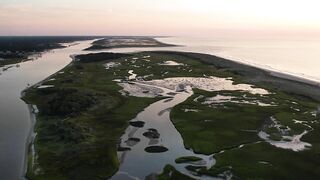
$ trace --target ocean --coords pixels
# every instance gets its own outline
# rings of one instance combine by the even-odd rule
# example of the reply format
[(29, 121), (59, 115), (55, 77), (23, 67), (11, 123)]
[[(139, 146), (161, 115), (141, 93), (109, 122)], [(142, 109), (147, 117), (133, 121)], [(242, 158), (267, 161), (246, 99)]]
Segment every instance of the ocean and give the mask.
[(175, 50), (195, 52), (211, 54), (219, 56), (228, 59), (240, 62), (262, 68), (280, 72), (320, 82), (320, 38), (311, 39), (311, 38), (271, 38), (231, 37), (226, 38), (202, 37), (168, 37), (166, 38), (160, 38), (157, 40), (167, 43), (182, 45), (184, 46), (175, 48)]

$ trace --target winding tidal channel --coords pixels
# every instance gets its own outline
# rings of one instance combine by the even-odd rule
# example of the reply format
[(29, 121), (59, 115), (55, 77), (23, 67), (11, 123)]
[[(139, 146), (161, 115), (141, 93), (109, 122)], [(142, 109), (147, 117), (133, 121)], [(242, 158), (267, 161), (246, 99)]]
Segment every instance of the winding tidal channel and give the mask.
[[(203, 159), (200, 163), (200, 165), (210, 167), (214, 164), (214, 160), (211, 155), (207, 156), (206, 155), (196, 154), (191, 150), (186, 149), (181, 136), (172, 123), (170, 119), (170, 109), (184, 101), (194, 93), (189, 85), (183, 92), (177, 92), (174, 90), (153, 86), (153, 88), (160, 88), (162, 91), (161, 96), (168, 96), (168, 98), (155, 102), (149, 106), (140, 113), (130, 122), (144, 122), (145, 124), (141, 127), (129, 126), (121, 139), (121, 147), (128, 147), (132, 150), (125, 151), (123, 152), (119, 151), (118, 154), (120, 161), (120, 168), (116, 175), (114, 175), (112, 179), (116, 180), (127, 179), (144, 179), (149, 176), (152, 177), (153, 173), (161, 173), (166, 164), (174, 164), (175, 168), (181, 172), (193, 176), (184, 168), (185, 164), (181, 165), (175, 163), (176, 158), (184, 156), (194, 156)], [(149, 147), (163, 147), (167, 149), (167, 151), (159, 153), (149, 153), (144, 150)], [(146, 134), (151, 131), (156, 132), (158, 137), (151, 137)], [(139, 139), (138, 142), (133, 139)]]
[[(170, 112), (173, 107), (183, 102), (193, 95), (193, 88), (197, 88), (209, 91), (232, 90), (241, 90), (250, 92), (254, 94), (268, 94), (267, 90), (252, 87), (246, 84), (233, 85), (232, 81), (224, 78), (210, 77), (203, 78), (201, 77), (179, 77), (177, 78), (169, 78), (160, 80), (144, 81), (135, 80), (128, 78), (130, 82), (118, 83), (123, 87), (122, 94), (141, 97), (142, 96), (149, 97), (149, 95), (153, 95), (165, 97), (165, 99), (160, 100), (150, 105), (137, 115), (134, 119), (130, 121), (130, 125), (121, 139), (118, 152), (118, 156), (120, 161), (120, 166), (119, 171), (111, 178), (115, 180), (130, 179), (152, 179), (157, 174), (161, 173), (164, 167), (169, 164), (173, 166), (179, 171), (198, 180), (199, 176), (195, 176), (185, 168), (186, 165), (203, 166), (210, 168), (215, 164), (215, 160), (212, 155), (208, 155), (196, 154), (190, 149), (185, 148), (182, 137), (173, 124), (170, 118)], [(187, 157), (189, 156), (196, 157), (201, 160), (182, 164), (178, 164), (174, 161), (180, 157)], [(137, 76), (131, 69), (128, 74), (135, 77)], [(212, 177), (208, 177), (202, 176), (201, 179), (215, 179)], [(158, 149), (154, 151), (148, 151), (153, 148)]]

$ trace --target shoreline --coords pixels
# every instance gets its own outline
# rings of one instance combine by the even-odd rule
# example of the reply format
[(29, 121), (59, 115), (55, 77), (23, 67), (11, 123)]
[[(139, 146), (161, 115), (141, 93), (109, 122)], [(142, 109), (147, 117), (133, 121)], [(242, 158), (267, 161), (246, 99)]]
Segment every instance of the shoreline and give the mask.
[(288, 80), (290, 80), (303, 83), (310, 85), (312, 85), (320, 88), (320, 80), (318, 81), (306, 78), (307, 77), (302, 77), (287, 73), (274, 71), (266, 69), (261, 69), (264, 70), (270, 73), (271, 76), (272, 74), (272, 76)]
[[(26, 147), (26, 151), (24, 159), (23, 169), (23, 173), (22, 177), (24, 180), (28, 180), (27, 175), (29, 164), (30, 163), (28, 157), (29, 159), (29, 155), (32, 151), (31, 152), (32, 147), (35, 152), (34, 143), (37, 132), (36, 133), (35, 128), (37, 120), (37, 114), (35, 111), (37, 110), (33, 107), (37, 105), (29, 104), (27, 104), (23, 99), (27, 90), (31, 88), (39, 86), (46, 81), (60, 72), (60, 71), (69, 66), (75, 61), (75, 58), (76, 54), (71, 54), (73, 55), (68, 56), (72, 59), (70, 63), (69, 63), (63, 68), (39, 82), (24, 89), (21, 93), (21, 99), (25, 102), (28, 107), (28, 108), (30, 115), (29, 117), (32, 124), (31, 125), (30, 131), (28, 136), (27, 138)], [(33, 161), (35, 157), (32, 154), (32, 159)]]
[(217, 56), (212, 54), (207, 54), (210, 55), (215, 56), (223, 59), (244, 65), (259, 69), (266, 72), (270, 73), (272, 76), (288, 80), (296, 81), (299, 82), (320, 87), (320, 79), (318, 80), (309, 78), (302, 76), (296, 75), (298, 74), (293, 74), (288, 72), (284, 72), (280, 70), (275, 69), (270, 66), (270, 68), (264, 67), (261, 64), (260, 67), (257, 63), (256, 65), (245, 61), (237, 60), (236, 60), (232, 58), (225, 58), (221, 56)]
[[(285, 71), (278, 69), (274, 68), (274, 67), (261, 64), (258, 64), (252, 63), (243, 59), (215, 54), (216, 53), (204, 53), (193, 51), (174, 50), (171, 52), (183, 52), (187, 53), (204, 54), (213, 56), (230, 61), (244, 65), (245, 65), (263, 70), (277, 77), (289, 80), (297, 81), (320, 87), (320, 78), (315, 77), (304, 74), (299, 75), (297, 72), (297, 74), (292, 72)], [(165, 41), (161, 41), (165, 38), (169, 38), (167, 37), (156, 37), (155, 39), (161, 42), (167, 43)], [(176, 46), (187, 46), (185, 45), (177, 44)], [(157, 52), (157, 49), (153, 51)], [(166, 51), (168, 50), (164, 50), (162, 51)]]
[[(264, 82), (273, 83), (274, 86), (284, 91), (298, 94), (312, 98), (320, 101), (320, 82), (302, 77), (297, 76), (283, 72), (279, 72), (275, 70), (272, 70), (256, 66), (242, 62), (217, 56), (211, 54), (190, 52), (178, 51), (171, 51), (162, 50), (158, 51), (142, 51), (142, 52), (166, 53), (180, 55), (193, 58), (202, 62), (223, 68), (226, 68), (231, 71), (239, 72), (244, 73), (240, 75), (245, 77), (243, 78), (251, 83), (255, 83)], [(286, 87), (287, 84), (292, 88)]]
[(34, 145), (35, 146), (34, 142), (37, 134), (35, 130), (36, 123), (37, 121), (36, 114), (35, 110), (37, 110), (33, 107), (36, 105), (28, 104), (28, 109), (30, 114), (31, 128), (27, 139), (26, 146), (25, 159), (23, 166), (23, 174), (25, 174), (21, 177), (25, 180), (28, 180), (27, 175), (29, 164), (29, 156), (31, 152), (32, 154), (32, 159), (30, 160), (34, 161), (35, 155), (34, 156), (35, 149)]

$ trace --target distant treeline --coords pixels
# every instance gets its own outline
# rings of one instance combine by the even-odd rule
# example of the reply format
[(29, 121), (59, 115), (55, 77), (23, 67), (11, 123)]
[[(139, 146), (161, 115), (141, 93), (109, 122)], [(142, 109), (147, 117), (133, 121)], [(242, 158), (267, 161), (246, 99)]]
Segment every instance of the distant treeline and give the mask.
[(56, 48), (59, 48), (64, 47), (59, 44), (60, 43), (67, 43), (80, 40), (87, 40), (96, 38), (100, 38), (101, 37), (85, 36), (7, 36), (3, 37), (0, 37), (0, 58), (25, 58), (28, 54), (33, 53), (37, 53)]
[(128, 57), (133, 55), (121, 53), (112, 53), (106, 52), (104, 53), (94, 53), (82, 55), (78, 55), (74, 58), (78, 61), (82, 63), (96, 62), (101, 61), (116, 59), (124, 57)]

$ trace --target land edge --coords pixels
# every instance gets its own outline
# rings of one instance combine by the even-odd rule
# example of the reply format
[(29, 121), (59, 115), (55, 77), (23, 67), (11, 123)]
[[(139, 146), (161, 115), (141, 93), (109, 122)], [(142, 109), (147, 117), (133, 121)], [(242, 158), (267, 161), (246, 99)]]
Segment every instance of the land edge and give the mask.
[[(35, 128), (37, 120), (36, 114), (34, 111), (33, 104), (31, 104), (27, 103), (23, 98), (25, 97), (26, 90), (27, 91), (31, 88), (38, 86), (44, 82), (51, 78), (57, 74), (62, 70), (72, 65), (73, 63), (76, 59), (75, 58), (77, 54), (73, 54), (69, 56), (71, 59), (71, 61), (64, 67), (51, 75), (35, 84), (28, 87), (22, 90), (20, 99), (22, 99), (28, 107), (29, 112), (30, 116), (29, 116), (31, 124), (31, 125), (26, 142), (25, 149), (25, 153), (23, 165), (22, 173), (21, 177), (26, 180), (28, 179), (27, 176), (27, 174), (29, 166), (29, 158), (31, 151), (31, 149), (34, 145), (34, 141), (36, 137), (36, 133)], [(31, 160), (33, 160), (35, 158), (32, 154), (31, 156)]]
[[(127, 54), (144, 53), (157, 53), (162, 54), (160, 53), (168, 54), (187, 55), (187, 56), (195, 59), (205, 63), (214, 64), (214, 63), (204, 59), (209, 57), (213, 58), (211, 59), (217, 58), (221, 61), (225, 61), (225, 67), (232, 66), (238, 66), (237, 70), (239, 71), (243, 70), (242, 67), (249, 67), (259, 72), (259, 71), (273, 77), (277, 79), (283, 80), (287, 81), (284, 83), (297, 83), (302, 85), (306, 85), (316, 89), (320, 92), (320, 82), (313, 81), (302, 77), (297, 77), (293, 75), (275, 71), (273, 71), (248, 64), (234, 60), (232, 60), (213, 55), (209, 54), (201, 53), (188, 52), (174, 51), (142, 51), (138, 52), (129, 53)], [(23, 173), (22, 177), (27, 179), (28, 163), (28, 157), (29, 153), (31, 153), (30, 149), (34, 140), (35, 136), (31, 136), (37, 133), (33, 131), (36, 123), (36, 115), (32, 116), (29, 116), (34, 118), (30, 119), (33, 123), (28, 136), (26, 144), (26, 153)], [(73, 60), (64, 67), (53, 74), (49, 76), (43, 80), (31, 86), (24, 89), (21, 93), (21, 99), (23, 100), (25, 93), (28, 89), (39, 85), (52, 77), (62, 70), (73, 64), (76, 54), (69, 56)], [(30, 113), (34, 113), (32, 105), (27, 103)], [(311, 97), (311, 94), (307, 93), (303, 95), (314, 99), (319, 100), (320, 98)], [(299, 95), (302, 92), (298, 92)], [(282, 89), (280, 90), (287, 91)], [(205, 57), (198, 57), (203, 56)], [(111, 48), (114, 49), (116, 48)]]
[(246, 66), (260, 70), (270, 74), (271, 76), (282, 79), (294, 81), (302, 83), (309, 85), (316, 86), (316, 88), (320, 88), (320, 81), (315, 80), (306, 78), (307, 77), (302, 77), (295, 75), (283, 72), (280, 72), (276, 70), (266, 69), (268, 68), (259, 67), (254, 65), (239, 61), (225, 58), (211, 54), (205, 53), (188, 52), (180, 51), (141, 51), (147, 53), (149, 52), (154, 53), (176, 53), (187, 54), (200, 55), (204, 55), (216, 57), (223, 60), (232, 62), (233, 63)]
[[(5, 68), (9, 66), (17, 65), (17, 64), (33, 60), (36, 60), (38, 55), (39, 56), (40, 56), (45, 53), (47, 53), (53, 51), (57, 49), (62, 49), (68, 47), (63, 45), (61, 45), (65, 43), (58, 43), (59, 47), (55, 47), (50, 49), (46, 49), (42, 51), (36, 52), (29, 52), (27, 56), (25, 57), (19, 58), (15, 58), (11, 59), (9, 58), (4, 60), (4, 64), (1, 64), (0, 62), (0, 68)], [(31, 57), (33, 56), (36, 56), (35, 58)]]
[[(3, 64), (2, 65), (0, 61), (0, 68), (2, 68), (6, 70), (16, 65), (16, 66), (22, 63), (30, 61), (37, 60), (39, 55), (40, 57), (41, 55), (46, 53), (53, 52), (54, 50), (67, 48), (70, 47), (77, 45), (81, 41), (86, 41), (84, 40), (78, 40), (80, 41), (76, 41), (68, 43), (58, 43), (59, 47), (52, 48), (50, 49), (46, 49), (42, 51), (36, 52), (31, 52), (26, 56), (28, 57), (12, 59), (7, 59), (3, 61), (7, 61), (8, 63)], [(68, 45), (63, 45), (65, 44), (70, 44)], [(24, 88), (23, 92), (25, 90)], [(36, 57), (33, 57), (34, 56)]]

